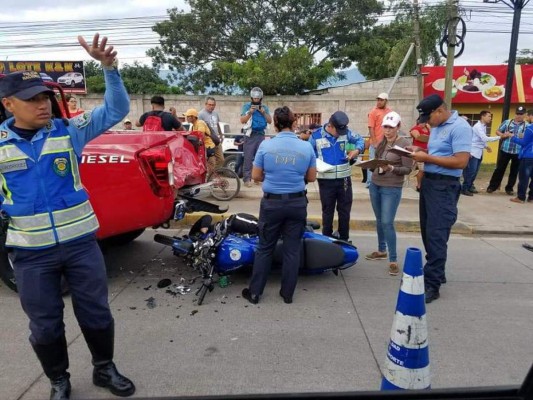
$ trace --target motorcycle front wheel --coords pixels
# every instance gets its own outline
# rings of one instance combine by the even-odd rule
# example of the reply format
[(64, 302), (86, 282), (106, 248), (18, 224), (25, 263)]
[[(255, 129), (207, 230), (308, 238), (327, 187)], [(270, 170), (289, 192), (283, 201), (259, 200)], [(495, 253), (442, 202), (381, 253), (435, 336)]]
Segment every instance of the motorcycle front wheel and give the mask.
[(211, 194), (216, 200), (228, 201), (234, 198), (240, 192), (240, 180), (237, 173), (227, 168), (222, 167), (216, 169), (208, 176), (207, 181), (211, 183)]

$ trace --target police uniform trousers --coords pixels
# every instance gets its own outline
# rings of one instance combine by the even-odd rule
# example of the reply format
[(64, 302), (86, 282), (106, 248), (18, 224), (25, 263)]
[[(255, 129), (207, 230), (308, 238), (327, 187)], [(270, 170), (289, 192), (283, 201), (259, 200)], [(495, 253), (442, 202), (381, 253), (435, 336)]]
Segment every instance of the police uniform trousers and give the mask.
[(333, 225), (335, 206), (338, 213), (338, 226), (339, 238), (342, 240), (349, 240), (350, 216), (353, 198), (351, 177), (336, 179), (318, 179), (320, 197), (322, 208), (322, 233), (326, 236), (332, 236), (333, 230)]
[(252, 131), (250, 136), (245, 136), (243, 146), (243, 155), (244, 159), (243, 164), (243, 181), (247, 182), (251, 181), (251, 174), (253, 166), (253, 161), (254, 159), (260, 144), (265, 140), (264, 131)]
[(424, 269), (425, 290), (439, 291), (441, 283), (445, 278), (445, 266), (447, 258), (447, 244), (453, 224), (456, 222), (458, 213), (457, 206), (461, 189), (459, 178), (438, 174), (433, 174), (425, 172), (422, 181), (420, 191), (419, 212), (421, 233), (426, 253), (426, 262)]
[(274, 250), (281, 235), (283, 242), (281, 292), (282, 296), (292, 298), (296, 286), (301, 259), (301, 253), (302, 237), (305, 227), (307, 215), (307, 200), (303, 192), (301, 196), (293, 198), (263, 198), (261, 201), (258, 227), (259, 233), (259, 243), (255, 255), (252, 277), (249, 288), (251, 293), (255, 295), (262, 295), (266, 284), (273, 260)]
[(45, 345), (56, 341), (64, 336), (63, 310), (64, 306), (61, 287), (61, 276), (64, 275), (68, 283), (75, 315), (82, 330), (89, 331), (111, 329), (113, 321), (108, 302), (107, 278), (104, 260), (94, 234), (49, 248), (37, 250), (31, 250), (15, 248), (10, 252), (9, 256), (13, 263), (16, 280), (21, 303), (24, 311), (30, 319), (30, 342), (34, 345)]

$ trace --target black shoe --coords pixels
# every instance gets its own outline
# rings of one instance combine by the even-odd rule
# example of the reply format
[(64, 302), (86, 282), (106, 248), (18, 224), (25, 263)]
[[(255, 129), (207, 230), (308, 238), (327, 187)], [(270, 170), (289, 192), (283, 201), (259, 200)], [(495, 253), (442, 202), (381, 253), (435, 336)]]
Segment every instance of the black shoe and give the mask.
[(512, 190), (507, 190), (505, 191), (507, 195), (513, 196), (514, 195), (514, 191)]
[(244, 288), (242, 291), (242, 297), (249, 301), (250, 303), (254, 304), (258, 304), (259, 300), (259, 296), (258, 295), (254, 295), (250, 292), (249, 288)]
[(476, 194), (479, 193), (477, 189), (473, 187), (469, 189), (469, 192), (474, 193), (472, 194)]
[(472, 197), (473, 195), (473, 193), (467, 190), (462, 190), (461, 193), (463, 195)]
[(447, 282), (447, 280), (445, 276), (441, 279), (441, 284), (446, 284)]
[(71, 392), (71, 386), (69, 378), (71, 376), (67, 373), (62, 376), (55, 379), (50, 379), (51, 387), (50, 400), (69, 400)]
[(486, 189), (486, 192), (488, 193), (492, 193), (496, 190), (494, 189), (489, 187), (489, 188)]
[(95, 366), (93, 372), (93, 383), (97, 386), (109, 389), (111, 393), (117, 396), (125, 397), (133, 395), (135, 391), (135, 387), (132, 381), (119, 373), (114, 363), (109, 361), (107, 364), (99, 366)]
[(428, 304), (439, 298), (440, 296), (439, 292), (434, 290), (429, 290), (425, 291), (425, 303)]
[(292, 301), (292, 297), (289, 297), (283, 296), (282, 292), (280, 289), (279, 295), (282, 297), (285, 304), (291, 304), (293, 300)]

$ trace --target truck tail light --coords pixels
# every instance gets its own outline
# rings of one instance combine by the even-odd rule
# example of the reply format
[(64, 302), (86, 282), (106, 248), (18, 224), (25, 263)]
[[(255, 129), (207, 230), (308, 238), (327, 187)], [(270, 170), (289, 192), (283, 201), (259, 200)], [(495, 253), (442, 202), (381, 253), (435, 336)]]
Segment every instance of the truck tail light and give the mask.
[(149, 178), (151, 187), (154, 193), (158, 196), (167, 196), (172, 193), (172, 187), (174, 182), (173, 169), (173, 160), (172, 155), (168, 146), (158, 146), (139, 152), (139, 160), (144, 171)]

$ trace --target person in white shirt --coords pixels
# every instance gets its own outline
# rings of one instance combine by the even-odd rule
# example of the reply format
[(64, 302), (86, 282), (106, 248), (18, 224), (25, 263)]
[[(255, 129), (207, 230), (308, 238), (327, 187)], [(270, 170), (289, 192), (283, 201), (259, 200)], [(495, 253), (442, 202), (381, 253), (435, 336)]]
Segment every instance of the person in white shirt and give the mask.
[(468, 165), (463, 171), (463, 175), (462, 194), (468, 196), (473, 196), (474, 193), (477, 193), (473, 187), (474, 182), (478, 173), (482, 160), (483, 154), (483, 150), (487, 149), (488, 153), (492, 151), (490, 147), (487, 146), (487, 143), (499, 140), (500, 136), (491, 137), (486, 134), (487, 125), (492, 121), (492, 114), (488, 111), (485, 110), (480, 112), (480, 119), (473, 127), (472, 144), (470, 157)]

